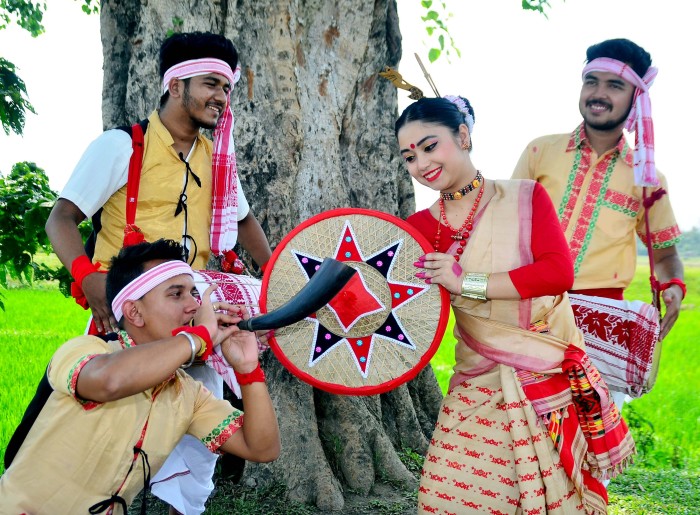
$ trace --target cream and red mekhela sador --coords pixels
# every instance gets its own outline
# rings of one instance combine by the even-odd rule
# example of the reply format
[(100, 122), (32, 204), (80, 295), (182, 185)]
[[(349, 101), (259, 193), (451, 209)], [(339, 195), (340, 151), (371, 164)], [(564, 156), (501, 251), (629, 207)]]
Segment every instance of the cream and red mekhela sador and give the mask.
[[(601, 481), (621, 471), (634, 454), (634, 444), (626, 426), (609, 397), (608, 389), (587, 357), (566, 294), (533, 296), (541, 283), (552, 289), (546, 274), (558, 274), (557, 267), (542, 267), (553, 254), (567, 256), (568, 250), (551, 203), (541, 186), (531, 181), (495, 181), (496, 194), (478, 215), (470, 238), (459, 263), (469, 272), (491, 273), (508, 271), (523, 300), (501, 301), (477, 301), (453, 295), (452, 304), (455, 315), (456, 363), (448, 394), (444, 400), (423, 468), (417, 504), (421, 513), (569, 514), (574, 513), (607, 513), (607, 493)], [(408, 218), (432, 240), (438, 222), (424, 212)], [(447, 252), (453, 241), (448, 233), (441, 238), (439, 251)]]

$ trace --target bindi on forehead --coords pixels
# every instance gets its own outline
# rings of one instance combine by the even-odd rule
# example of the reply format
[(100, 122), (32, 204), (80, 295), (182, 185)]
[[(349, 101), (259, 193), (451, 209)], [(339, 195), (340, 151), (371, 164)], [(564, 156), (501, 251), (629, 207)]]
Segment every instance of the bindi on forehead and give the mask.
[(410, 147), (411, 149), (415, 149), (416, 147), (416, 145), (412, 143), (411, 142)]

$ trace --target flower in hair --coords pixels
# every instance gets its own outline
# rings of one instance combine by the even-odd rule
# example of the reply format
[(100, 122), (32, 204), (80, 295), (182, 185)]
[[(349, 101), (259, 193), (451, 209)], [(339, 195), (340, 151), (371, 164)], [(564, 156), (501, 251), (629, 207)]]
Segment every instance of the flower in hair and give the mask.
[(472, 133), (473, 128), (475, 121), (473, 116), (470, 112), (468, 105), (462, 97), (453, 95), (445, 95), (443, 98), (449, 101), (455, 105), (462, 114), (470, 134)]

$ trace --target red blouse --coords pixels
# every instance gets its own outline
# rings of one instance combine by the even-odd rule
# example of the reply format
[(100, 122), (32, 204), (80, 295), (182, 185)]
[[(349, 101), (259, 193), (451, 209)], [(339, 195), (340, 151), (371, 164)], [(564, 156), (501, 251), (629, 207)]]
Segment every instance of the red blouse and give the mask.
[[(573, 263), (569, 249), (550, 198), (545, 189), (537, 182), (533, 191), (532, 201), (533, 219), (531, 246), (534, 263), (509, 271), (509, 275), (521, 298), (530, 298), (548, 295), (558, 295), (571, 288), (574, 280)], [(409, 216), (406, 220), (421, 232), (429, 241), (434, 242), (439, 221), (426, 209)], [(443, 224), (440, 231), (439, 252), (446, 252), (454, 242), (451, 236), (456, 233)], [(474, 225), (480, 221), (478, 215)]]

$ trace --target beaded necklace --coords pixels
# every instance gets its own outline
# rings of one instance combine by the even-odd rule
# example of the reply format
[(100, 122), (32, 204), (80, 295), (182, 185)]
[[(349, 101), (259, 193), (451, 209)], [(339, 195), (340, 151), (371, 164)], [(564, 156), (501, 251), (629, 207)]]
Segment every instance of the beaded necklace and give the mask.
[(441, 192), (441, 200), (459, 200), (478, 187), (483, 179), (481, 172), (478, 169), (475, 177), (468, 185), (461, 189), (453, 193), (445, 193)]
[(126, 330), (122, 329), (121, 329), (117, 331), (118, 339), (120, 342), (122, 346), (122, 348), (129, 348), (135, 346), (135, 344), (132, 339), (128, 334)]
[[(467, 217), (462, 225), (457, 230), (452, 226), (447, 219), (445, 211), (444, 198), (439, 198), (440, 214), (443, 223), (455, 234), (451, 236), (454, 240), (459, 242), (459, 246), (456, 250), (455, 260), (459, 261), (460, 257), (463, 253), (468, 239), (473, 228), (473, 221), (481, 199), (484, 192), (484, 181), (482, 181), (481, 186), (474, 203)], [(438, 229), (435, 237), (434, 246), (435, 251), (438, 252), (441, 228), (441, 223), (438, 221)]]

